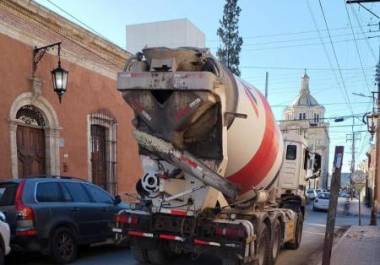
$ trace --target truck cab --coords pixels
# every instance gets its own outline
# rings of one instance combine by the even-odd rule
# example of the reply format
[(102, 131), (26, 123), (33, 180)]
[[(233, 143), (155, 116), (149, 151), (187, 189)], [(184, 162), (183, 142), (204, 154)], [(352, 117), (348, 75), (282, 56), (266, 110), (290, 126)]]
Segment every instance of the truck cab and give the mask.
[(279, 172), (279, 175), (277, 179), (277, 193), (279, 198), (289, 197), (294, 196), (298, 199), (303, 200), (308, 179), (317, 177), (320, 172), (320, 162), (317, 161), (320, 160), (320, 155), (310, 151), (307, 145), (305, 138), (295, 133), (284, 133), (284, 154), (283, 163)]

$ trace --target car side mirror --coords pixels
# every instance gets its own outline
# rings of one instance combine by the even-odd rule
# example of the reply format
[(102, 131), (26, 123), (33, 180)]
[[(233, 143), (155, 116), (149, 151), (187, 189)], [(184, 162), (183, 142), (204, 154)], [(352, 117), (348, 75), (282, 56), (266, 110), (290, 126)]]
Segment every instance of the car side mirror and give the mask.
[(122, 202), (121, 199), (120, 195), (116, 195), (114, 199), (114, 204), (116, 205), (121, 203)]

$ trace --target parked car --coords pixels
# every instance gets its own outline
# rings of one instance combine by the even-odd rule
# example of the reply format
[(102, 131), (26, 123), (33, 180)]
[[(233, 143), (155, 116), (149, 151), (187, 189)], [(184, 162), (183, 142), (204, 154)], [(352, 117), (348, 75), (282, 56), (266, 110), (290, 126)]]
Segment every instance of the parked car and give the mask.
[(317, 193), (316, 190), (312, 189), (308, 189), (306, 192), (306, 194), (305, 194), (308, 200), (313, 200), (317, 197)]
[[(9, 254), (10, 250), (10, 230), (9, 226), (6, 222), (6, 218), (4, 214), (5, 213), (0, 212), (0, 265), (1, 265), (5, 264), (4, 257)], [(0, 189), (0, 195), (2, 191)]]
[(80, 245), (88, 246), (93, 243), (102, 242), (113, 238), (112, 226), (115, 213), (129, 206), (122, 203), (119, 196), (114, 197), (99, 187), (86, 181), (70, 177), (56, 176), (41, 176), (0, 182), (0, 187), (3, 191), (0, 198), (0, 210), (4, 212), (11, 229), (11, 243), (12, 247), (26, 251), (39, 251), (50, 256), (59, 264), (69, 263), (75, 259)]
[(313, 210), (328, 210), (329, 208), (330, 197), (330, 193), (328, 192), (320, 192), (316, 198), (315, 199), (313, 203)]

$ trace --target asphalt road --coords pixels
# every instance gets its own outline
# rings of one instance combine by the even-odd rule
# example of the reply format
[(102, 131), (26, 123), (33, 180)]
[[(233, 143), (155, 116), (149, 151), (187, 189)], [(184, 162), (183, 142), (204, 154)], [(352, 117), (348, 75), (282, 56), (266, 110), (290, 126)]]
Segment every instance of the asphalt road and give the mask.
[[(326, 212), (316, 212), (311, 209), (311, 205), (309, 205), (305, 219), (302, 242), (299, 250), (283, 250), (280, 255), (276, 265), (283, 265), (287, 264), (298, 265), (302, 265), (306, 264), (311, 265), (316, 264), (320, 259), (322, 251), (325, 227), (326, 219)], [(111, 246), (96, 246), (80, 253), (78, 260), (71, 265), (137, 265), (128, 249), (122, 248), (118, 248)], [(7, 258), (6, 264), (15, 265), (44, 265), (51, 264), (47, 258), (37, 254), (33, 255), (26, 255), (14, 254)], [(347, 227), (347, 225), (357, 224), (359, 218), (354, 214), (346, 215), (343, 211), (344, 200), (340, 199), (338, 206), (338, 210), (336, 222), (336, 232), (338, 238)], [(201, 256), (196, 261), (192, 260), (190, 256), (185, 256), (174, 263), (173, 265), (181, 264), (182, 265), (217, 265), (221, 264), (219, 260), (213, 257), (207, 256)], [(365, 216), (363, 218), (363, 224), (368, 224), (369, 220), (368, 212), (364, 209)], [(350, 207), (357, 207), (357, 204), (353, 203)]]

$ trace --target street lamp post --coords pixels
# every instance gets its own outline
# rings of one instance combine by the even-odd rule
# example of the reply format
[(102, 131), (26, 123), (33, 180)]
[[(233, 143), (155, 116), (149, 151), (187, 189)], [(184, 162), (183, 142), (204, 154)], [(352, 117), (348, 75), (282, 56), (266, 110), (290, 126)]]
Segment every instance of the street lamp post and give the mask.
[(34, 48), (33, 53), (33, 58), (32, 75), (33, 79), (35, 77), (35, 73), (37, 69), (38, 64), (48, 50), (53, 48), (56, 47), (58, 48), (58, 67), (51, 71), (52, 81), (54, 91), (58, 96), (60, 104), (62, 101), (62, 97), (67, 90), (68, 73), (65, 69), (61, 67), (61, 60), (60, 56), (61, 46), (61, 42), (57, 42), (49, 45), (37, 48), (38, 47)]

